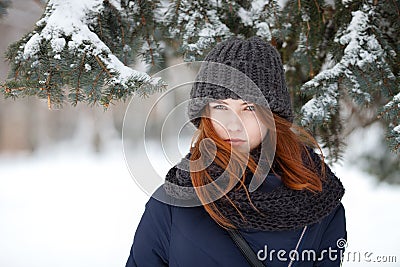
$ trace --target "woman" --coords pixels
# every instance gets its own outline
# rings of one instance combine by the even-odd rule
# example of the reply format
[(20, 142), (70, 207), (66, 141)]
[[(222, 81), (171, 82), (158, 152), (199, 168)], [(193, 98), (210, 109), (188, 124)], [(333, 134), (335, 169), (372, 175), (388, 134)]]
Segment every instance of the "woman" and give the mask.
[[(340, 181), (324, 163), (323, 157), (314, 152), (314, 148), (320, 149), (315, 139), (300, 127), (294, 125), (290, 97), (285, 83), (283, 67), (278, 52), (270, 45), (256, 36), (245, 40), (233, 37), (214, 47), (206, 57), (191, 91), (188, 112), (189, 119), (197, 128), (190, 151), (182, 161), (169, 170), (164, 185), (157, 189), (146, 205), (145, 211), (136, 231), (127, 266), (249, 266), (249, 254), (256, 255), (258, 261), (268, 266), (340, 266), (344, 249), (343, 244), (347, 237), (344, 208), (340, 201), (345, 191)], [(231, 239), (232, 228), (244, 238), (251, 251), (242, 253), (246, 244), (239, 246)]]

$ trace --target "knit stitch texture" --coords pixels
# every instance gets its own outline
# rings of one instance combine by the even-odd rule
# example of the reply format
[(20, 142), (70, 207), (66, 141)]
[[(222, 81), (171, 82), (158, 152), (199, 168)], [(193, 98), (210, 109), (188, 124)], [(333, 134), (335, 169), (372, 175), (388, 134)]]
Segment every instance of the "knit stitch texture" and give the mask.
[[(339, 205), (345, 190), (339, 178), (325, 164), (326, 172), (326, 177), (322, 181), (322, 191), (314, 193), (308, 190), (294, 190), (288, 187), (283, 184), (270, 192), (262, 192), (260, 189), (250, 193), (250, 197), (254, 205), (261, 213), (255, 210), (250, 204), (243, 188), (230, 190), (227, 195), (240, 210), (246, 219), (243, 219), (225, 197), (220, 198), (214, 202), (225, 217), (229, 219), (235, 226), (241, 229), (272, 230), (272, 231), (287, 230), (292, 230), (315, 223), (321, 220), (335, 209)], [(168, 195), (179, 200), (196, 197), (189, 172), (175, 166), (168, 173), (166, 177), (166, 181), (163, 186)], [(321, 168), (322, 161), (319, 155), (309, 148), (308, 149), (313, 162), (310, 162), (303, 152), (304, 164), (319, 172)], [(214, 163), (207, 167), (207, 171), (213, 179), (217, 179), (223, 171), (220, 167)], [(260, 146), (251, 151), (250, 154), (257, 162), (260, 157)], [(251, 173), (247, 168), (246, 173), (246, 182), (253, 178)], [(189, 152), (185, 158), (189, 159), (191, 154)], [(171, 186), (172, 184), (179, 185), (179, 188)]]

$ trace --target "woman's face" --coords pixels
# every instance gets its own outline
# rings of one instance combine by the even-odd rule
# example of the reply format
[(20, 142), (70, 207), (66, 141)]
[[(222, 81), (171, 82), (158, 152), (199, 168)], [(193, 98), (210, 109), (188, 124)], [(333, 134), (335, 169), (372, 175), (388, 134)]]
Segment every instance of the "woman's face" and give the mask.
[(230, 142), (233, 147), (242, 152), (248, 152), (259, 145), (264, 138), (267, 132), (267, 128), (258, 117), (255, 111), (256, 106), (251, 103), (247, 103), (240, 99), (237, 100), (231, 99), (217, 100), (209, 103), (210, 117), (213, 126), (218, 136), (227, 142)]

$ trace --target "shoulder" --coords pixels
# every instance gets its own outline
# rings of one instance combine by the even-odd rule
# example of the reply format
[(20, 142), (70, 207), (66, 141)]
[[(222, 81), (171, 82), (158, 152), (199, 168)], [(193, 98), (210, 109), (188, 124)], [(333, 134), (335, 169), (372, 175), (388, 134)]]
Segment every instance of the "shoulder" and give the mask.
[(156, 189), (152, 194), (150, 198), (146, 204), (146, 210), (148, 210), (156, 216), (165, 216), (167, 212), (170, 215), (176, 207), (182, 206), (180, 200), (173, 196), (170, 192), (173, 188), (174, 182), (176, 182), (176, 177), (177, 165), (171, 167), (167, 173), (166, 178), (163, 184), (159, 185)]
[(343, 204), (341, 203), (343, 202), (339, 202), (337, 206), (333, 209), (332, 210), (324, 219), (328, 224), (334, 220), (338, 218), (345, 218), (345, 209)]
[(154, 192), (150, 197), (145, 206), (147, 211), (151, 212), (153, 216), (154, 216), (161, 213), (171, 213), (171, 207), (169, 199), (171, 199), (170, 198), (166, 192), (163, 185), (160, 185)]
[(346, 220), (345, 209), (341, 201), (339, 203), (336, 208), (335, 208), (322, 220), (323, 222), (324, 235), (326, 239), (328, 235), (329, 236), (335, 236), (339, 235), (341, 236), (345, 235), (346, 237)]
[(343, 202), (339, 202), (338, 206), (328, 215), (328, 219), (329, 223), (332, 223), (332, 221), (339, 221), (339, 220), (344, 223), (345, 223), (345, 209), (343, 204), (341, 203)]

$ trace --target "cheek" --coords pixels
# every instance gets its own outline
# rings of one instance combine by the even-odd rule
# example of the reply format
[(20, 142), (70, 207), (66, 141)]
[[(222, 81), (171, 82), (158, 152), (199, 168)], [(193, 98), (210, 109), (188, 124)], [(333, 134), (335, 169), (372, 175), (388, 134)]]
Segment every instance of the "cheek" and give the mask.
[(210, 118), (213, 126), (215, 130), (220, 136), (226, 133), (226, 128), (225, 126), (226, 122), (226, 117), (224, 117), (224, 112), (212, 112), (211, 110), (210, 114)]
[(227, 132), (226, 132), (225, 128), (220, 121), (212, 119), (212, 125), (216, 133), (221, 137), (225, 135), (226, 135)]
[(256, 120), (256, 119), (252, 119), (254, 120), (249, 121), (246, 125), (247, 134), (250, 140), (258, 141), (259, 140), (261, 141), (265, 136), (267, 131), (266, 127), (259, 121)]

